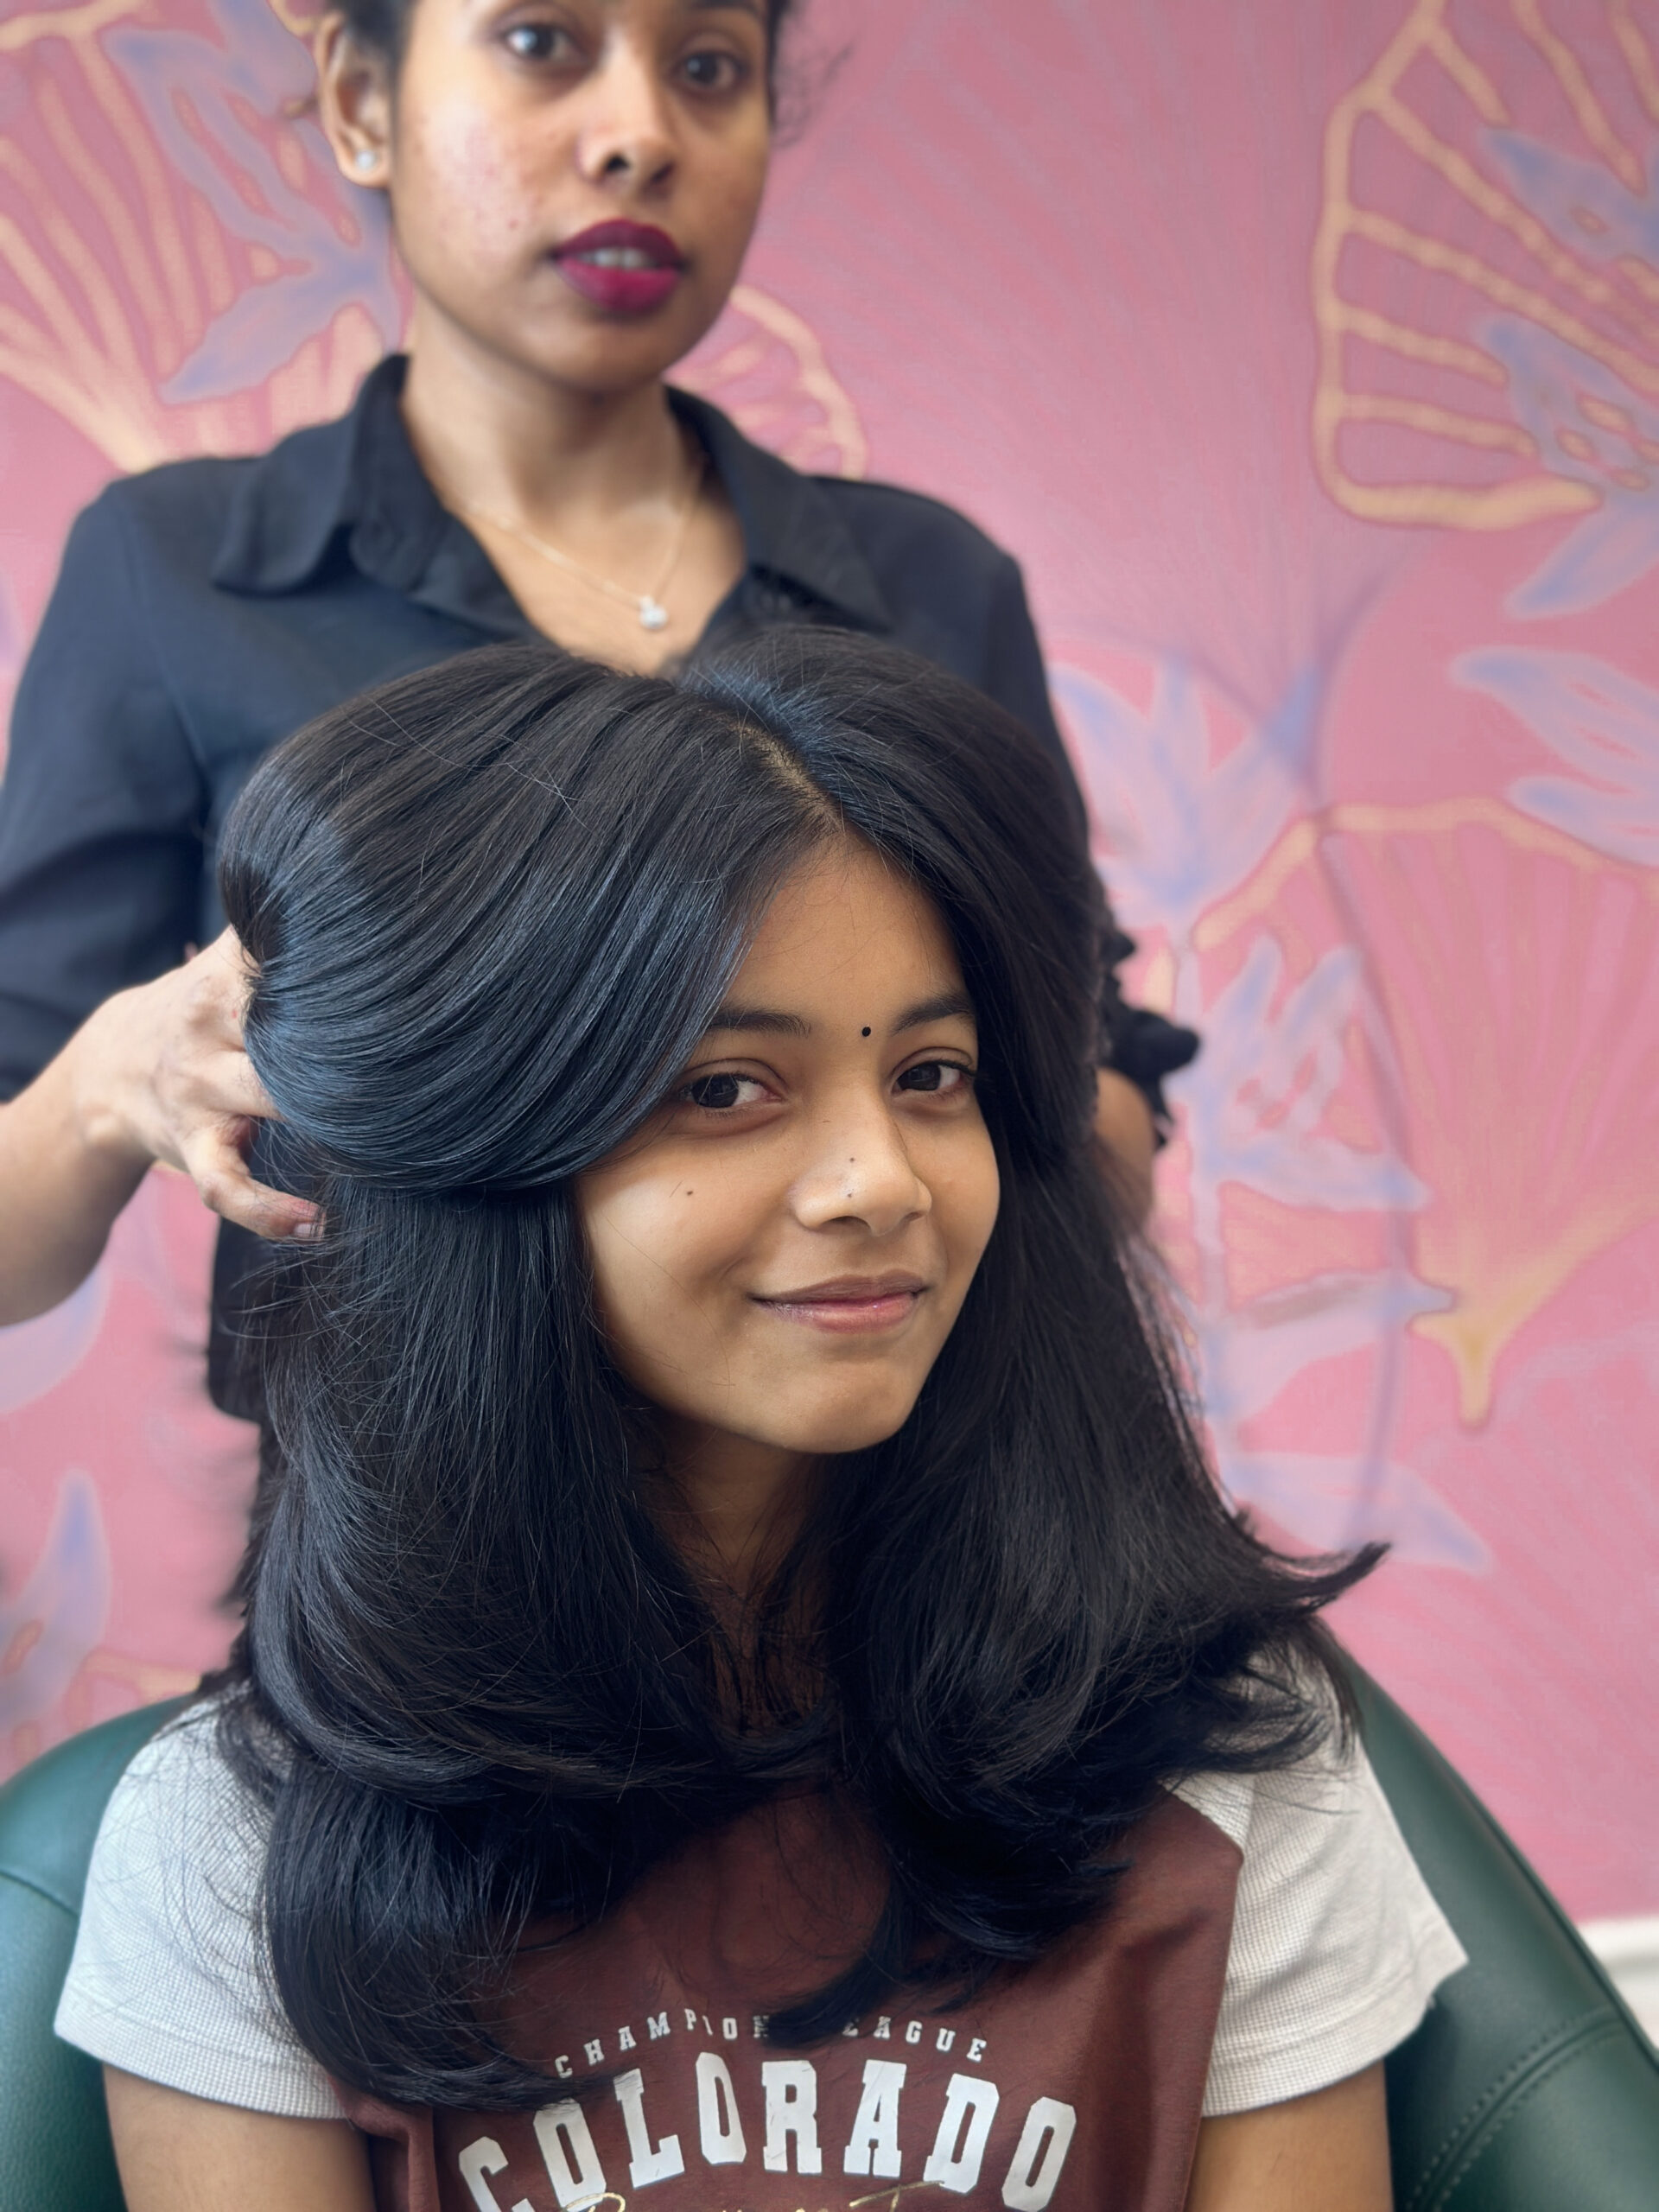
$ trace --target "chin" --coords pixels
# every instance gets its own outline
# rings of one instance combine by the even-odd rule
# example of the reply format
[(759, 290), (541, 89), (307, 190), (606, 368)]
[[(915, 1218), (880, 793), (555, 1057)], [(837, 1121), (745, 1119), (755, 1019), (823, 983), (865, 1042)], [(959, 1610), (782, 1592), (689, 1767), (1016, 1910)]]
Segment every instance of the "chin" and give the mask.
[(801, 1424), (798, 1432), (786, 1439), (785, 1448), (815, 1458), (847, 1455), (868, 1449), (894, 1436), (908, 1419), (915, 1403), (913, 1395), (901, 1404), (880, 1408), (866, 1403), (823, 1414)]
[(573, 294), (569, 300), (557, 302), (554, 315), (519, 336), (515, 348), (548, 380), (599, 396), (626, 392), (664, 375), (696, 344), (714, 320), (700, 301), (671, 300), (647, 315), (603, 317), (584, 308)]

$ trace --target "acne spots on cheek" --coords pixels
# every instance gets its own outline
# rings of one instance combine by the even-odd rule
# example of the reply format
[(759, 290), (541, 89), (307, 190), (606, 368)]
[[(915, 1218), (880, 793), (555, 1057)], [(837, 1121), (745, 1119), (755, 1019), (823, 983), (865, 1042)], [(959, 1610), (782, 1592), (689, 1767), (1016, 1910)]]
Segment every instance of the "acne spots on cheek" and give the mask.
[(491, 258), (491, 241), (498, 241), (496, 253), (526, 228), (536, 202), (533, 180), (518, 174), (512, 162), (503, 158), (499, 132), (490, 117), (471, 113), (443, 117), (441, 122), (419, 115), (408, 124), (409, 171), (422, 181), (418, 220), (451, 251), (464, 251), (471, 263)]
[(493, 132), (482, 126), (469, 131), (455, 149), (451, 172), (446, 181), (450, 189), (467, 196), (468, 202), (487, 211), (492, 225), (508, 232), (522, 228), (524, 219), (524, 183), (504, 164)]

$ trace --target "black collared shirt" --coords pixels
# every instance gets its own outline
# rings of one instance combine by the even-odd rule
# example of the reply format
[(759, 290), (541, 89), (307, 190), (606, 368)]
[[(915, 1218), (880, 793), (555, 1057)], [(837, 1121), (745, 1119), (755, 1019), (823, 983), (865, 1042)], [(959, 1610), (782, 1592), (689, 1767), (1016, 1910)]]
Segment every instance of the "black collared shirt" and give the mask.
[[(398, 407), (405, 363), (394, 355), (371, 373), (345, 418), (291, 435), (263, 457), (182, 461), (111, 484), (73, 526), (59, 581), (16, 694), (0, 811), (0, 1098), (21, 1090), (106, 995), (162, 973), (223, 927), (213, 868), (221, 827), (240, 788), (266, 748), (357, 691), (490, 640), (528, 635), (531, 626), (475, 537), (439, 503), (410, 447)], [(741, 526), (747, 566), (705, 631), (705, 645), (782, 621), (831, 623), (885, 637), (969, 681), (1013, 711), (1065, 762), (1017, 563), (950, 507), (888, 485), (804, 476), (751, 442), (715, 407), (677, 391), (672, 405), (703, 445)], [(1109, 1057), (1160, 1107), (1160, 1079), (1197, 1049), (1190, 1034), (1122, 1003), (1113, 988), (1103, 1014)]]

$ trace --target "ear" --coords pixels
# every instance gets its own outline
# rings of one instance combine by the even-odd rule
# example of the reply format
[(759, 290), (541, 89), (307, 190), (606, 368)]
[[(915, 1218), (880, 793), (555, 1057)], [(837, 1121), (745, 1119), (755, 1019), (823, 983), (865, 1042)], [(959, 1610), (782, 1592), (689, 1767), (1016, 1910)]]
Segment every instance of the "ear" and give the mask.
[(343, 175), (357, 184), (385, 188), (391, 181), (392, 91), (390, 58), (365, 46), (353, 35), (342, 14), (333, 11), (321, 18), (313, 36), (312, 49), (318, 73), (318, 118)]

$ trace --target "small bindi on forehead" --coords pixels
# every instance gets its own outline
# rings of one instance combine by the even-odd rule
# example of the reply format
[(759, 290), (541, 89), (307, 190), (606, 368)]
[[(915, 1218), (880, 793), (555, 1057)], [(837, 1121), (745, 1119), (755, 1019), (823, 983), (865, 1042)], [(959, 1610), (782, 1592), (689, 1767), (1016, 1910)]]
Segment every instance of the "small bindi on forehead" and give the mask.
[[(783, 1035), (804, 1039), (814, 1034), (814, 1025), (802, 1016), (780, 1010), (728, 1004), (718, 1009), (704, 1034), (723, 1032)], [(974, 1020), (974, 1005), (965, 990), (955, 989), (942, 992), (906, 1009), (892, 1026), (894, 1036), (913, 1028), (956, 1019)], [(868, 1025), (861, 1033), (867, 1037), (873, 1033)]]

